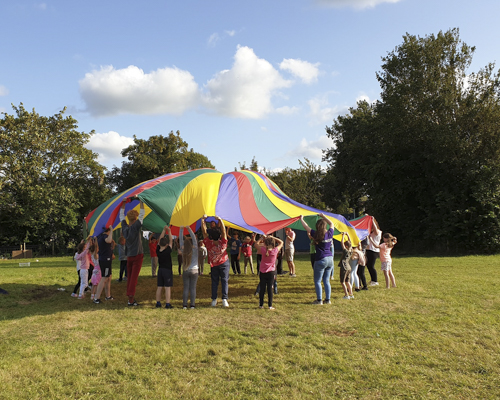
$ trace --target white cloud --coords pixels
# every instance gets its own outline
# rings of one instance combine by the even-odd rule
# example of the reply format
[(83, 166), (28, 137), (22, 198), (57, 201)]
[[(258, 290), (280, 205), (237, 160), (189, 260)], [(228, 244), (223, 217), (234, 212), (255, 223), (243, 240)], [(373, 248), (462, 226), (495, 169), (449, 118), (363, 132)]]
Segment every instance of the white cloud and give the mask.
[(7, 96), (9, 93), (9, 91), (5, 86), (1, 85), (0, 86), (0, 96)]
[(214, 33), (208, 38), (207, 43), (209, 47), (215, 47), (217, 43), (220, 39), (220, 37), (218, 33)]
[(348, 111), (348, 107), (342, 106), (330, 106), (328, 100), (327, 95), (323, 96), (318, 96), (308, 101), (310, 109), (309, 115), (311, 124), (321, 124), (327, 122), (332, 122), (335, 117), (341, 113), (344, 113)]
[(288, 71), (302, 80), (306, 84), (317, 82), (319, 71), (318, 67), (319, 63), (314, 64), (298, 59), (284, 59), (280, 65), (280, 69)]
[(220, 115), (242, 118), (256, 119), (264, 117), (273, 111), (271, 99), (278, 89), (285, 88), (291, 86), (292, 82), (284, 79), (276, 69), (267, 61), (257, 57), (252, 48), (239, 46), (235, 55), (232, 69), (219, 72), (213, 79), (209, 80), (205, 86), (206, 92), (203, 97), (205, 105)]
[(123, 149), (133, 144), (134, 144), (133, 138), (122, 136), (119, 133), (112, 131), (104, 133), (97, 133), (92, 136), (86, 146), (86, 147), (99, 154), (98, 161), (102, 164), (110, 166), (116, 164), (120, 165), (123, 160), (121, 153)]
[(189, 72), (174, 68), (167, 68), (159, 69), (150, 73), (144, 73), (142, 69), (132, 65), (123, 69), (115, 69), (111, 66), (106, 66), (86, 74), (84, 78), (79, 81), (81, 95), (87, 106), (87, 110), (94, 116), (100, 116), (115, 115), (124, 113), (139, 114), (168, 114), (179, 115), (196, 105), (199, 97), (198, 86), (193, 77)]
[(315, 0), (315, 3), (321, 6), (332, 7), (336, 8), (351, 7), (357, 9), (373, 8), (378, 5), (384, 3), (396, 3), (401, 0)]
[(226, 30), (225, 32), (228, 36), (232, 37), (235, 36), (236, 32), (235, 30), (229, 30), (231, 31)]
[(291, 158), (295, 158), (299, 159), (306, 158), (314, 162), (314, 161), (321, 162), (322, 156), (323, 155), (322, 151), (333, 146), (333, 142), (326, 135), (318, 138), (318, 139), (309, 141), (305, 138), (303, 138), (298, 146), (287, 153), (286, 156), (287, 159)]
[(299, 107), (293, 106), (295, 107), (284, 106), (282, 107), (274, 109), (277, 114), (286, 115), (291, 115), (295, 114), (299, 111)]

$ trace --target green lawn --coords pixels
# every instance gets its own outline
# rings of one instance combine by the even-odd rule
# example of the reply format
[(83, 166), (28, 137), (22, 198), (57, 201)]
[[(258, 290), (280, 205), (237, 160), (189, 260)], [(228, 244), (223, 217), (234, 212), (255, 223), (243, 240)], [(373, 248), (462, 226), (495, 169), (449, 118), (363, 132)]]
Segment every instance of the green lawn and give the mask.
[[(279, 293), (275, 298), (276, 311), (260, 310), (254, 293), (257, 283), (257, 276), (231, 277), (229, 289), (230, 309), (210, 308), (210, 277), (204, 274), (198, 282), (198, 309), (181, 310), (182, 279), (175, 276), (172, 310), (154, 308), (156, 280), (150, 276), (149, 260), (145, 259), (136, 297), (143, 304), (137, 308), (126, 307), (125, 283), (112, 282), (114, 301), (96, 305), (87, 297), (83, 302), (69, 296), (77, 279), (75, 263), (69, 258), (30, 259), (31, 267), (19, 267), (18, 261), (0, 260), (0, 287), (10, 293), (0, 297), (0, 399), (49, 399), (53, 398), (114, 399), (254, 399), (345, 399), (500, 399), (500, 256), (441, 258), (395, 258), (393, 266), (398, 288), (386, 290), (382, 286), (358, 293), (352, 301), (343, 300), (336, 268), (331, 305), (312, 306), (315, 295), (308, 255), (298, 255), (297, 278), (279, 277)], [(119, 264), (115, 261), (115, 279)]]

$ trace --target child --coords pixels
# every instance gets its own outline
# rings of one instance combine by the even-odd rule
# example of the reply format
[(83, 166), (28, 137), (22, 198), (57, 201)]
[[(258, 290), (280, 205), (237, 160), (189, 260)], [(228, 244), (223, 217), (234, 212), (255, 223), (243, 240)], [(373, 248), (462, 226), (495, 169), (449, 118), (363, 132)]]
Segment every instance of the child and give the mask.
[(247, 274), (247, 264), (249, 264), (251, 269), (252, 274), (254, 274), (252, 255), (252, 247), (255, 241), (255, 232), (254, 234), (253, 232), (252, 237), (248, 236), (246, 236), (242, 245), (241, 248), (244, 258), (244, 274)]
[(101, 269), (99, 263), (98, 251), (99, 251), (97, 240), (97, 238), (93, 238), (89, 249), (91, 260), (94, 266), (91, 278), (92, 289), (91, 292), (91, 300), (93, 300), (97, 291), (97, 289), (102, 277), (101, 273)]
[(380, 245), (373, 241), (370, 235), (373, 246), (380, 249), (381, 269), (383, 271), (386, 283), (386, 289), (390, 289), (392, 282), (392, 287), (396, 287), (395, 278), (392, 271), (392, 262), (391, 253), (392, 249), (397, 242), (397, 238), (393, 236), (389, 233), (384, 233), (383, 238), (384, 242)]
[(154, 233), (151, 233), (149, 239), (149, 246), (151, 262), (152, 276), (156, 278), (156, 274), (158, 263), (158, 258), (156, 253), (157, 243), (158, 245), (157, 240)]
[(259, 308), (263, 308), (264, 297), (267, 287), (268, 299), (268, 306), (271, 311), (275, 309), (272, 304), (273, 300), (273, 286), (275, 279), (276, 266), (275, 265), (277, 255), (283, 245), (283, 241), (278, 238), (275, 238), (271, 236), (262, 236), (254, 245), (258, 251), (262, 256), (259, 273), (260, 273), (260, 287)]
[(120, 265), (120, 270), (119, 277), (118, 281), (120, 282), (124, 280), (127, 280), (127, 259), (125, 246), (126, 242), (126, 239), (122, 236), (121, 235), (118, 241), (118, 250)]
[(190, 308), (195, 310), (196, 286), (198, 278), (198, 246), (197, 239), (191, 228), (187, 225), (187, 230), (189, 231), (190, 237), (185, 239), (183, 233), (185, 227), (181, 226), (179, 235), (180, 241), (180, 248), (182, 249), (183, 269), (183, 282), (184, 286), (183, 291), (183, 309), (187, 309), (187, 304), (189, 293), (190, 295)]
[(363, 254), (363, 258), (360, 257), (358, 261), (358, 267), (357, 274), (361, 284), (362, 285), (361, 290), (368, 290), (368, 288), (365, 275), (366, 259), (366, 249), (368, 240), (366, 237), (360, 244), (357, 249)]
[(81, 301), (84, 297), (84, 292), (88, 284), (88, 273), (90, 261), (89, 259), (88, 250), (92, 240), (92, 238), (88, 236), (86, 243), (80, 243), (77, 249), (77, 254), (75, 255), (75, 259), (80, 261), (80, 281), (81, 283), (80, 288), (80, 292), (78, 298)]
[(349, 239), (349, 235), (343, 231), (341, 242), (343, 250), (341, 258), (338, 265), (340, 269), (340, 281), (344, 291), (344, 295), (343, 299), (347, 300), (354, 299), (352, 292), (352, 287), (350, 281), (351, 267), (349, 263), (349, 259), (351, 258), (352, 250), (351, 244), (349, 240), (348, 240), (344, 241), (345, 235)]
[(205, 259), (207, 256), (207, 250), (203, 242), (201, 242), (199, 243), (198, 254), (198, 261), (199, 275), (203, 275), (204, 265)]
[(364, 254), (360, 249), (361, 247), (361, 243), (356, 247), (354, 248), (349, 262), (351, 267), (351, 272), (350, 281), (351, 287), (354, 286), (356, 292), (360, 292), (360, 286), (358, 274), (358, 265), (365, 265)]
[[(165, 226), (161, 233), (156, 251), (159, 265), (157, 277), (156, 307), (157, 308), (161, 308), (161, 296), (162, 288), (165, 288), (166, 303), (165, 308), (170, 309), (174, 307), (170, 304), (171, 296), (171, 288), (173, 284), (172, 257), (171, 258), (173, 239), (169, 227)], [(168, 239), (164, 236), (168, 232)]]
[[(76, 259), (76, 255), (82, 252), (85, 245), (85, 243), (83, 239), (77, 247), (77, 252), (75, 252), (74, 261), (75, 259), (78, 278), (78, 282), (75, 286), (73, 291), (71, 295), (71, 297), (78, 297), (77, 293), (79, 288), (81, 284), (80, 269), (81, 261)], [(79, 253), (78, 251), (79, 247), (80, 249)]]

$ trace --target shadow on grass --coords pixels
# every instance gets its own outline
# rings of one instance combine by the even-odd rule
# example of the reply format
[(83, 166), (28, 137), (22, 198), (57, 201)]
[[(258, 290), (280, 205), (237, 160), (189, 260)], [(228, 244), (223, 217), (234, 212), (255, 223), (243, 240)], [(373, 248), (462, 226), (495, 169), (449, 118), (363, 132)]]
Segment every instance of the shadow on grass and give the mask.
[[(85, 292), (85, 298), (81, 300), (71, 296), (75, 283), (63, 286), (57, 285), (42, 285), (13, 283), (2, 284), (2, 289), (6, 290), (9, 294), (0, 294), (0, 320), (11, 320), (40, 315), (47, 315), (61, 312), (88, 311), (128, 308), (127, 303), (127, 282), (112, 279), (111, 288), (111, 294), (115, 300), (111, 301), (105, 301), (105, 291), (101, 295), (101, 304), (94, 304), (90, 299), (90, 291)], [(238, 308), (254, 307), (257, 300), (255, 293), (259, 280), (257, 275), (231, 275), (229, 281), (229, 299), (231, 307)], [(287, 303), (306, 304), (303, 300), (303, 293), (315, 293), (311, 277), (304, 277), (298, 280), (285, 275), (278, 277), (279, 294), (277, 298), (282, 297)], [(135, 296), (137, 301), (142, 305), (138, 308), (154, 308), (156, 301), (157, 277), (142, 275), (139, 278)], [(198, 308), (210, 307), (212, 288), (211, 275), (205, 274), (199, 277), (197, 285), (196, 304)], [(176, 308), (182, 307), (183, 285), (182, 276), (175, 275), (173, 286), (171, 290), (172, 305)], [(221, 286), (219, 282), (218, 293), (219, 305), (221, 298)], [(165, 294), (162, 290), (161, 303), (165, 305)]]

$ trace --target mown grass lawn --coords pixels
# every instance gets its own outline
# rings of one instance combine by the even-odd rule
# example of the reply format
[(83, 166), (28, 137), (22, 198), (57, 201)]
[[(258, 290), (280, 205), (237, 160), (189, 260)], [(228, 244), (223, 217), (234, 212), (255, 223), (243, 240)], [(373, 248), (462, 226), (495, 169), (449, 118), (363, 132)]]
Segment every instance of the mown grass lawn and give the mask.
[[(30, 259), (31, 267), (19, 267), (18, 261), (0, 261), (0, 287), (10, 293), (0, 296), (0, 399), (41, 399), (62, 398), (95, 399), (303, 399), (500, 399), (500, 256), (479, 256), (448, 258), (395, 258), (393, 267), (399, 288), (387, 290), (380, 286), (357, 294), (352, 302), (343, 300), (336, 268), (331, 305), (316, 306), (311, 304), (315, 297), (308, 255), (298, 255), (297, 278), (279, 276), (279, 293), (275, 298), (276, 311), (258, 309), (258, 300), (254, 295), (258, 277), (250, 275), (234, 277), (231, 272), (229, 292), (230, 309), (210, 308), (210, 276), (204, 275), (198, 280), (197, 310), (181, 310), (182, 279), (175, 276), (172, 310), (154, 308), (156, 280), (150, 276), (149, 260), (145, 259), (137, 290), (140, 308), (126, 307), (125, 283), (112, 282), (112, 294), (116, 300), (98, 305), (69, 297), (77, 277), (74, 262), (69, 258)], [(115, 261), (115, 279), (119, 265)]]

